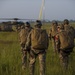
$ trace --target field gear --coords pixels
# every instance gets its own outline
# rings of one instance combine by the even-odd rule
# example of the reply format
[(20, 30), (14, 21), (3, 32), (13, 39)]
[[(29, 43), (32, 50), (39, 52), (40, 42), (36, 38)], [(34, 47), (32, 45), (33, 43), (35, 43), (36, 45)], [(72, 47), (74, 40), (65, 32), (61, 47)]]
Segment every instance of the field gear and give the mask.
[(69, 57), (70, 53), (73, 51), (74, 43), (74, 39), (70, 34), (69, 35), (66, 31), (62, 30), (59, 32), (58, 33), (56, 36), (55, 43), (56, 41), (56, 48), (59, 54), (60, 61), (61, 65), (62, 66), (64, 71), (66, 71), (68, 67)]
[(58, 25), (57, 21), (53, 20), (52, 22), (53, 26), (54, 24)]
[(69, 24), (69, 20), (67, 19), (65, 19), (64, 22), (64, 24)]
[(60, 32), (59, 31), (55, 37), (56, 47), (56, 48), (59, 53), (60, 51), (61, 50), (66, 53), (72, 52), (73, 50), (74, 44), (74, 40), (73, 35), (72, 37), (70, 33), (69, 35), (66, 31), (62, 30)]
[(36, 20), (35, 25), (36, 26), (42, 26), (42, 24), (40, 20)]
[[(28, 35), (30, 32), (32, 28), (30, 27), (28, 28), (24, 28), (20, 30), (19, 34), (19, 38), (21, 47), (22, 57), (22, 69), (26, 69), (27, 65), (27, 56), (29, 53), (30, 49), (30, 48), (27, 50), (25, 50), (25, 46), (27, 39)], [(27, 54), (27, 53), (28, 53), (28, 54)]]
[(50, 40), (52, 40), (53, 52), (56, 53), (56, 45), (55, 40), (55, 36), (57, 33), (57, 28), (58, 24), (57, 21), (52, 21), (51, 29), (50, 27), (48, 38), (49, 36)]
[(70, 35), (73, 36), (75, 39), (75, 30), (72, 26), (68, 25), (64, 25), (64, 30), (67, 31), (68, 34), (72, 34)]
[(27, 37), (30, 31), (30, 29), (21, 29), (20, 33), (19, 34), (20, 44), (25, 44), (27, 40)]
[(70, 33), (69, 35), (66, 31), (62, 31), (58, 33), (58, 35), (60, 42), (59, 40), (60, 46), (61, 51), (62, 50), (66, 50), (70, 48), (73, 48), (74, 46), (74, 40), (73, 35), (72, 37)]
[(28, 37), (25, 48), (26, 49), (29, 47), (31, 47), (30, 53), (30, 57), (29, 61), (30, 59), (29, 67), (30, 71), (30, 75), (34, 75), (35, 65), (36, 58), (39, 57), (40, 71), (40, 75), (45, 75), (45, 66), (46, 62), (45, 64), (46, 56), (46, 50), (48, 47), (48, 43), (49, 43), (48, 39), (48, 35), (46, 31), (47, 30), (42, 29), (37, 26), (38, 27), (36, 27), (33, 29), (31, 31), (28, 36)]
[(34, 49), (42, 49), (40, 50), (44, 49), (47, 49), (48, 47), (48, 36), (46, 30), (40, 29), (33, 29), (32, 31), (31, 38), (31, 42), (32, 46), (30, 46)]

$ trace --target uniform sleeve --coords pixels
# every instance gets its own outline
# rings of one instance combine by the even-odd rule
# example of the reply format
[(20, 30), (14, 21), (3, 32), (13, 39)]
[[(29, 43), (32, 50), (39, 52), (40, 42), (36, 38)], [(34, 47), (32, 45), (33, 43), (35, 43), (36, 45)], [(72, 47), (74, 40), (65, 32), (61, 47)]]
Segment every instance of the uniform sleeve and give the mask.
[(31, 45), (31, 31), (28, 35), (25, 47), (25, 51), (26, 50), (30, 49)]

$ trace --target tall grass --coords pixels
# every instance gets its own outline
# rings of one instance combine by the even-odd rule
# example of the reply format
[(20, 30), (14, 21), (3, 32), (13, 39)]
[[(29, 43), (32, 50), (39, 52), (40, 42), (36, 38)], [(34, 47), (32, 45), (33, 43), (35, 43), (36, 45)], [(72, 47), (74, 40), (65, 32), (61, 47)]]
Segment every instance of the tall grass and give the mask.
[[(22, 70), (21, 66), (22, 66), (21, 60), (22, 54), (21, 55), (20, 45), (18, 40), (18, 36), (17, 32), (0, 32), (0, 75), (29, 75), (29, 71), (28, 66), (26, 70)], [(53, 52), (51, 41), (49, 41), (50, 44), (49, 45), (48, 52), (47, 50), (46, 65), (46, 75), (74, 75), (75, 73), (75, 66), (74, 68), (75, 64), (75, 53), (73, 52), (70, 56), (69, 64), (69, 68), (68, 68), (67, 72), (64, 72), (60, 65), (59, 56), (57, 53), (56, 56)], [(39, 62), (37, 57), (36, 63), (35, 66), (36, 64), (35, 71), (35, 75), (39, 75)], [(50, 26), (46, 24), (43, 28), (46, 28), (48, 32)], [(75, 49), (74, 50), (75, 52)]]

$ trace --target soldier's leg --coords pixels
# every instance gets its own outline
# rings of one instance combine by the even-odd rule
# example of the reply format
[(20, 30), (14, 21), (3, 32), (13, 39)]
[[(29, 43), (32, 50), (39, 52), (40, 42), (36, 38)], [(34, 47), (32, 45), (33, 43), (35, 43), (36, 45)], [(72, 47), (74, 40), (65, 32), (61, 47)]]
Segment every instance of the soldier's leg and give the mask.
[(22, 57), (22, 69), (25, 69), (27, 65), (27, 50), (26, 52), (24, 48), (25, 46), (26, 45), (21, 45)]
[(22, 67), (23, 69), (27, 67), (27, 51), (22, 51)]
[(64, 70), (67, 70), (68, 66), (68, 62), (69, 58), (67, 54), (65, 53), (60, 53), (60, 61), (61, 65)]
[(29, 63), (29, 67), (30, 75), (34, 75), (35, 66), (36, 56), (31, 50), (30, 52)]
[(44, 52), (45, 53), (41, 53), (37, 56), (39, 56), (39, 60), (40, 68), (40, 75), (45, 75), (46, 62), (45, 63), (46, 59), (46, 53)]

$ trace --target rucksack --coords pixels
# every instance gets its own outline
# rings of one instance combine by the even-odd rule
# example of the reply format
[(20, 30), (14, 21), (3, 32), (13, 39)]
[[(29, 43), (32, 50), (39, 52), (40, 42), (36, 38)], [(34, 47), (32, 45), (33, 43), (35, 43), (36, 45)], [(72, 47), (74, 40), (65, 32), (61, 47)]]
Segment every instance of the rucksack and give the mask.
[(74, 47), (74, 40), (73, 36), (65, 31), (61, 31), (58, 35), (59, 35), (60, 45), (60, 49), (62, 50), (66, 50)]
[(68, 34), (71, 34), (75, 39), (75, 30), (72, 26), (68, 25), (65, 25), (64, 28), (65, 32), (66, 30)]
[(46, 30), (42, 29), (34, 29), (32, 30), (31, 39), (31, 44), (33, 49), (38, 49), (42, 50), (43, 49), (47, 49), (48, 48), (48, 44), (49, 40), (48, 42), (48, 36)]
[(19, 34), (20, 44), (26, 44), (28, 33), (29, 35), (30, 29), (21, 29), (20, 33)]

